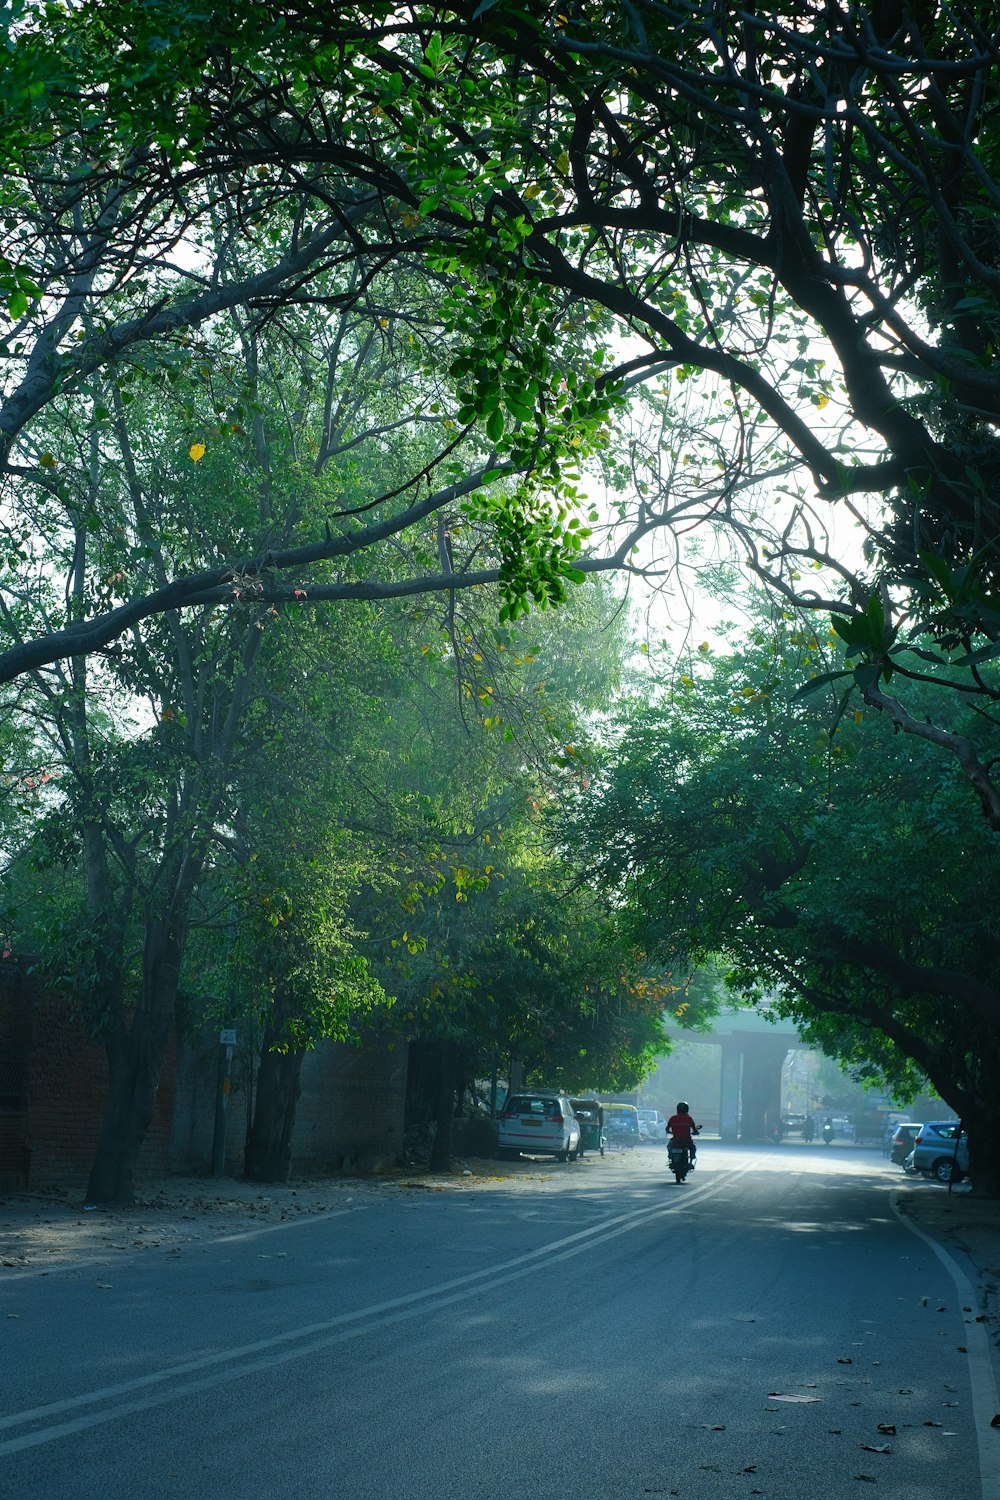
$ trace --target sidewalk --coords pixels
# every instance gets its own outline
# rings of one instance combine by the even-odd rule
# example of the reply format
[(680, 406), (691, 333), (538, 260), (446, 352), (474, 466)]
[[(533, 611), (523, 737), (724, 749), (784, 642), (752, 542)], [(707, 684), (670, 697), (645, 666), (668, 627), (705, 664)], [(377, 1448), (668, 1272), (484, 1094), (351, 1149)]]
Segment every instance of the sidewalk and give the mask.
[(978, 1304), (973, 1311), (976, 1321), (986, 1325), (995, 1364), (1000, 1368), (1000, 1201), (974, 1198), (967, 1185), (958, 1185), (950, 1191), (930, 1181), (906, 1179), (896, 1189), (896, 1200), (901, 1213), (917, 1227), (946, 1249), (975, 1288)]
[(108, 1260), (121, 1253), (157, 1249), (179, 1252), (188, 1244), (266, 1229), (294, 1219), (341, 1211), (386, 1198), (482, 1189), (517, 1183), (519, 1190), (541, 1190), (557, 1169), (535, 1161), (499, 1165), (491, 1160), (468, 1159), (449, 1173), (435, 1175), (418, 1168), (370, 1178), (309, 1178), (278, 1185), (256, 1184), (233, 1178), (170, 1177), (139, 1185), (134, 1208), (84, 1208), (78, 1194), (57, 1191), (8, 1194), (0, 1198), (0, 1280), (19, 1274), (40, 1274)]

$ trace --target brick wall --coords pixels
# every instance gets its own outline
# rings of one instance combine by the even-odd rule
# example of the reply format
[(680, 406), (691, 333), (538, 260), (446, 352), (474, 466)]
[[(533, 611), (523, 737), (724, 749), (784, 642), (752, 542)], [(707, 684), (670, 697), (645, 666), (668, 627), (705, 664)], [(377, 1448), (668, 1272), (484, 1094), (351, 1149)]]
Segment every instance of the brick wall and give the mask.
[[(40, 978), (12, 960), (0, 962), (0, 1081), (17, 1079), (0, 1098), (12, 1106), (16, 1092), (20, 1107), (0, 1108), (0, 1187), (62, 1188), (83, 1192), (97, 1148), (107, 1100), (107, 1063), (103, 1048), (91, 1040), (62, 999), (46, 992)], [(359, 1048), (326, 1041), (304, 1058), (292, 1153), (293, 1174), (371, 1170), (396, 1161), (402, 1153), (408, 1049), (391, 1035), (370, 1035)], [(153, 1118), (136, 1168), (138, 1181), (174, 1173), (211, 1174), (219, 1063), (218, 1032), (171, 1040), (162, 1073)], [(227, 1119), (226, 1174), (241, 1175), (247, 1126), (247, 1059), (238, 1049), (232, 1070)]]
[(64, 1002), (46, 993), (38, 975), (12, 960), (0, 962), (0, 1058), (9, 1065), (16, 1060), (22, 1075), (21, 1108), (0, 1111), (0, 1182), (31, 1187), (82, 1184), (92, 1162), (104, 1107), (107, 1071), (103, 1051), (89, 1039), (84, 1028), (71, 1017)]
[[(93, 1041), (62, 998), (46, 992), (40, 977), (15, 961), (0, 962), (0, 1069), (16, 1060), (24, 1082), (20, 1109), (0, 1111), (0, 1184), (38, 1188), (56, 1186), (83, 1191), (98, 1146), (107, 1098), (108, 1069), (104, 1048)], [(169, 1142), (177, 1061), (177, 1042), (170, 1043), (151, 1125), (140, 1155), (139, 1175), (159, 1175), (171, 1170)]]

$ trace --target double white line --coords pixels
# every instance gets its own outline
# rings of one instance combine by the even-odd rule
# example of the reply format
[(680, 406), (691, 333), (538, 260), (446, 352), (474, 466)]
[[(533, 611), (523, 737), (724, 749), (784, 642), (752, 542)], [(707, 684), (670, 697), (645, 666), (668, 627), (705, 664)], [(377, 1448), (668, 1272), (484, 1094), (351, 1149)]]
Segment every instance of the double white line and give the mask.
[(635, 1231), (659, 1217), (682, 1212), (723, 1192), (736, 1177), (752, 1169), (752, 1164), (702, 1186), (686, 1188), (663, 1203), (617, 1215), (510, 1259), (425, 1289), (377, 1303), (265, 1339), (166, 1367), (120, 1384), (110, 1385), (0, 1418), (0, 1433), (11, 1432), (11, 1437), (0, 1437), (0, 1457), (38, 1446), (174, 1401), (184, 1399), (255, 1372), (262, 1372), (422, 1314), (454, 1305), (534, 1273), (542, 1260), (547, 1266), (591, 1251), (613, 1239)]

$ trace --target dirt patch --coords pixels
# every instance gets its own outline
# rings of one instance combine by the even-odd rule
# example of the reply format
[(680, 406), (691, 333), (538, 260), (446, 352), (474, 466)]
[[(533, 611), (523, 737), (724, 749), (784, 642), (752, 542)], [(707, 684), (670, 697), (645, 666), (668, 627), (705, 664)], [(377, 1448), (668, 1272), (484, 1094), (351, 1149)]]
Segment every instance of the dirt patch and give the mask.
[[(374, 1200), (437, 1193), (472, 1192), (503, 1187), (540, 1191), (568, 1180), (567, 1167), (537, 1160), (501, 1164), (489, 1159), (470, 1158), (457, 1163), (449, 1173), (434, 1174), (414, 1168), (367, 1178), (311, 1178), (264, 1186), (233, 1179), (176, 1177), (145, 1184), (137, 1191), (135, 1206), (127, 1209), (87, 1207), (67, 1192), (12, 1194), (0, 1199), (0, 1276), (41, 1271), (107, 1259), (123, 1252), (179, 1248), (186, 1244), (223, 1237), (309, 1216), (340, 1211)], [(569, 1170), (586, 1171), (585, 1162)]]

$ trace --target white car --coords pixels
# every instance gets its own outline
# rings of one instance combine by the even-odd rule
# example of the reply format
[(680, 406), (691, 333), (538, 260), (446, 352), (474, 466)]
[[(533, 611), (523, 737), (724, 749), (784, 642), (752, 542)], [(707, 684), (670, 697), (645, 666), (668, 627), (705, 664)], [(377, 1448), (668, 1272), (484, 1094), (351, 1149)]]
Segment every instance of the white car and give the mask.
[(535, 1089), (522, 1091), (508, 1097), (498, 1121), (497, 1155), (502, 1159), (512, 1159), (523, 1153), (530, 1155), (552, 1154), (560, 1161), (576, 1161), (582, 1132), (567, 1095), (551, 1090)]
[(638, 1112), (639, 1126), (641, 1138), (650, 1140), (662, 1144), (666, 1142), (666, 1121), (658, 1110), (639, 1107)]

